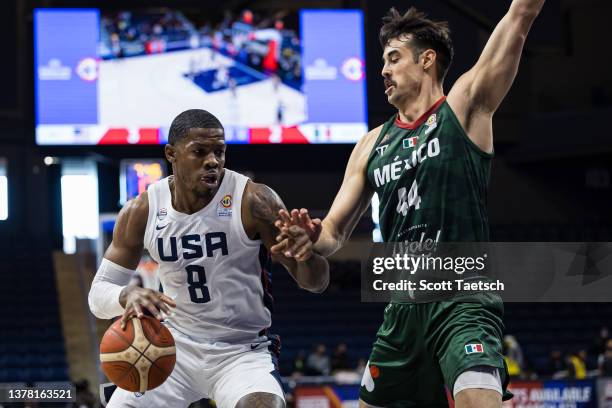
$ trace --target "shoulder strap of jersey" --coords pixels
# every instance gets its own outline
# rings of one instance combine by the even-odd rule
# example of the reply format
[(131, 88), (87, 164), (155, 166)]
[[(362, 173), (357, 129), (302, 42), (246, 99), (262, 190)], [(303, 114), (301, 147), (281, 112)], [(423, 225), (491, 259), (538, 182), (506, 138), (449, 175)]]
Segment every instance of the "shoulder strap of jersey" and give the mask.
[(155, 183), (157, 198), (157, 202), (160, 207), (165, 205), (169, 205), (172, 201), (172, 196), (171, 191), (169, 186), (169, 182), (170, 178), (166, 177)]
[(379, 136), (377, 137), (376, 141), (373, 146), (369, 155), (368, 160), (367, 166), (369, 166), (369, 164), (373, 158), (377, 147), (383, 139), (386, 134), (393, 125), (395, 121), (396, 115), (394, 114), (393, 116), (384, 123), (383, 127), (380, 132)]
[(232, 171), (226, 169), (226, 173), (228, 173), (233, 178), (234, 188), (234, 193), (238, 200), (242, 200), (242, 195), (249, 178), (243, 174)]
[(145, 230), (144, 243), (146, 248), (148, 249), (147, 245), (151, 239), (153, 230), (158, 213), (160, 209), (163, 202), (163, 192), (164, 182), (167, 186), (168, 181), (167, 178), (164, 178), (159, 181), (148, 186), (147, 191), (148, 203), (149, 207), (149, 211), (147, 223)]

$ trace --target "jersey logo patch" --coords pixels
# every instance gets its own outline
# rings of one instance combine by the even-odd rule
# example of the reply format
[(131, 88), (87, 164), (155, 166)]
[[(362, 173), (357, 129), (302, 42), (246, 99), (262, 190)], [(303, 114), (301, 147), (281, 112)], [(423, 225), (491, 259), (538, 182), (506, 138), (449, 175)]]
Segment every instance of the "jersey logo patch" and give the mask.
[(157, 218), (161, 221), (165, 219), (167, 215), (167, 210), (168, 209), (164, 208), (159, 209), (159, 210), (157, 214)]
[(168, 226), (170, 224), (166, 224), (162, 226), (158, 225), (156, 225), (155, 229), (157, 230), (161, 230)]
[(465, 346), (465, 350), (466, 354), (481, 353), (485, 352), (484, 351), (483, 346), (482, 344), (468, 344), (466, 345)]
[(232, 214), (232, 196), (228, 194), (222, 198), (222, 199), (219, 203), (219, 204), (217, 208), (217, 215), (220, 217), (230, 217)]
[(426, 122), (427, 129), (425, 131), (425, 135), (429, 134), (432, 131), (437, 127), (437, 116), (435, 113), (431, 115)]
[(224, 208), (228, 208), (231, 207), (232, 203), (232, 196), (230, 195), (225, 195), (221, 201), (221, 203)]
[(363, 375), (360, 385), (365, 388), (368, 392), (372, 392), (374, 390), (375, 386), (373, 374), (376, 374), (377, 378), (379, 374), (380, 374), (378, 368), (374, 366), (370, 366), (369, 360), (365, 369)]
[(418, 142), (418, 137), (414, 136), (416, 137), (413, 137), (407, 138), (403, 140), (403, 149), (412, 148), (416, 146)]
[(377, 153), (381, 156), (383, 156), (385, 152), (388, 147), (388, 145), (383, 145), (385, 146), (380, 146), (376, 147), (376, 149)]

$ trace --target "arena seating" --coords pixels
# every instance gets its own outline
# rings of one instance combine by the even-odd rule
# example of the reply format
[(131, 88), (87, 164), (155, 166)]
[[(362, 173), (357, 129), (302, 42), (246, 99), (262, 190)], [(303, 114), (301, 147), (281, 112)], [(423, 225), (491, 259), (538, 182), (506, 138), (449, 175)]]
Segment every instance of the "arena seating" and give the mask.
[(329, 288), (322, 294), (313, 294), (299, 288), (288, 273), (281, 267), (273, 267), (272, 291), (275, 301), (272, 332), (281, 336), (282, 343), (281, 360), (281, 373), (288, 376), (291, 372), (292, 364), (297, 354), (303, 350), (307, 355), (317, 343), (324, 343), (330, 354), (337, 344), (343, 342), (348, 345), (348, 353), (355, 366), (359, 358), (367, 358), (378, 327), (382, 321), (382, 315), (385, 305), (381, 303), (361, 303), (360, 294), (360, 266), (358, 262), (331, 263), (332, 281)]
[(0, 319), (2, 323), (2, 336), (0, 336), (0, 382), (61, 381), (68, 380), (68, 370), (66, 362), (64, 342), (59, 315), (51, 254), (50, 248), (43, 243), (29, 241), (27, 246), (11, 241), (1, 243), (6, 250), (0, 265), (0, 295), (3, 299), (3, 307), (0, 311)]
[[(612, 327), (612, 304), (606, 303), (551, 303), (547, 304), (521, 303), (506, 303), (505, 308), (506, 313), (505, 320), (506, 332), (514, 335), (521, 345), (528, 366), (535, 372), (541, 374), (547, 373), (548, 363), (551, 351), (558, 350), (565, 354), (571, 352), (576, 352), (582, 349), (589, 351), (602, 326)], [(590, 355), (586, 365), (590, 369), (595, 368), (595, 355)]]

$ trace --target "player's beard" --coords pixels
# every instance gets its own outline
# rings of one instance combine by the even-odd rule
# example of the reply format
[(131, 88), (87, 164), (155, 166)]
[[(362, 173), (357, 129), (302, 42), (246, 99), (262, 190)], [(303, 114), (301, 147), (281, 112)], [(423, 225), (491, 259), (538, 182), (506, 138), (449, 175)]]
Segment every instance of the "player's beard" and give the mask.
[(178, 189), (183, 192), (191, 195), (199, 200), (205, 200), (209, 199), (213, 196), (216, 189), (212, 189), (203, 184), (199, 175), (194, 177), (193, 175), (187, 176), (183, 175), (183, 173), (179, 171), (177, 175), (175, 172), (175, 190)]
[(214, 186), (204, 182), (203, 181), (201, 176), (195, 180), (196, 186), (193, 191), (196, 196), (201, 199), (206, 200), (212, 199), (218, 190), (220, 186), (223, 175), (219, 174), (217, 178)]

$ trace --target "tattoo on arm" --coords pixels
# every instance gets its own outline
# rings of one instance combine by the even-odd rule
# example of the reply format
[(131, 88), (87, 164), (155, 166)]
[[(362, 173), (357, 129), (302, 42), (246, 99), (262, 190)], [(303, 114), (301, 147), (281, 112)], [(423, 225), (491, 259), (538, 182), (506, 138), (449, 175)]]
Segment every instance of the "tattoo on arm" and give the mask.
[(256, 220), (265, 224), (273, 225), (274, 221), (278, 218), (278, 211), (285, 208), (279, 196), (270, 188), (261, 184), (255, 184), (252, 191), (251, 206), (252, 215)]

